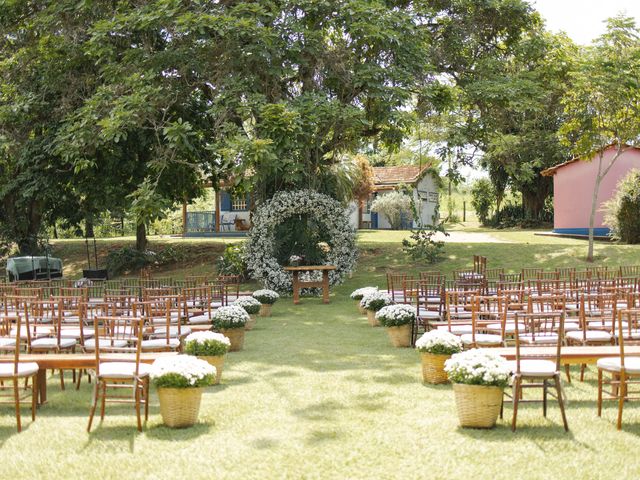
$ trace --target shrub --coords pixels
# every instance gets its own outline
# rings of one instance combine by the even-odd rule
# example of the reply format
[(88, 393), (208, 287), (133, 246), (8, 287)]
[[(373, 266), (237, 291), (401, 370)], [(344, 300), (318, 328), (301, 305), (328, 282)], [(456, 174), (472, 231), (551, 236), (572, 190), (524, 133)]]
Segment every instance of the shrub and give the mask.
[(189, 334), (185, 339), (184, 348), (185, 353), (195, 356), (220, 356), (225, 354), (228, 352), (230, 345), (230, 340), (225, 336), (223, 334), (210, 331), (203, 331)]
[(444, 224), (434, 226), (430, 226), (426, 229), (412, 230), (411, 232), (410, 239), (403, 239), (402, 243), (403, 247), (403, 251), (407, 254), (416, 262), (434, 263), (438, 261), (443, 253), (445, 245), (444, 241), (437, 241), (432, 238), (440, 231), (446, 236), (450, 235), (444, 229)]
[(205, 361), (189, 355), (178, 355), (163, 358), (159, 358), (153, 362), (150, 376), (156, 386), (162, 388), (195, 388), (208, 386), (214, 383), (217, 369)]
[(411, 218), (412, 214), (412, 201), (410, 196), (405, 193), (396, 191), (378, 196), (371, 204), (371, 211), (379, 213), (385, 216), (388, 220), (392, 229), (396, 230), (401, 227), (403, 217), (407, 217)]
[(495, 200), (495, 192), (491, 183), (488, 179), (482, 178), (475, 181), (471, 187), (471, 203), (476, 213), (481, 224), (486, 225), (489, 218), (490, 212), (493, 207)]
[(246, 242), (240, 242), (238, 243), (228, 245), (225, 249), (222, 256), (219, 257), (216, 263), (218, 273), (222, 275), (239, 275), (242, 281), (248, 278), (248, 272), (245, 251), (246, 253)]
[(634, 169), (619, 181), (617, 188), (612, 198), (604, 204), (605, 214), (605, 223), (611, 230), (612, 236), (630, 244), (635, 244), (640, 243), (640, 170)]
[(119, 249), (109, 251), (106, 260), (106, 267), (110, 277), (114, 277), (124, 272), (138, 270), (150, 264), (150, 261), (145, 252), (141, 252), (134, 248), (130, 247), (124, 247)]
[(382, 326), (389, 327), (398, 326), (410, 324), (416, 320), (416, 308), (412, 306), (403, 304), (396, 305), (392, 305), (386, 306), (377, 311), (375, 318), (379, 321)]

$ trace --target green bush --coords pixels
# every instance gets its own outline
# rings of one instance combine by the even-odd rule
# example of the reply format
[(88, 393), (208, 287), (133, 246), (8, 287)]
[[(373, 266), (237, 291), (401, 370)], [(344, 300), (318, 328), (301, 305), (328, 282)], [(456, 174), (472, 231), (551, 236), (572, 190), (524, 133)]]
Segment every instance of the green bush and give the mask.
[(410, 238), (402, 240), (403, 251), (411, 257), (415, 262), (434, 263), (438, 261), (443, 253), (445, 245), (444, 241), (437, 241), (432, 238), (440, 231), (446, 236), (450, 235), (444, 229), (443, 224), (435, 226), (428, 226), (426, 229), (412, 230)]
[(238, 242), (240, 243), (231, 244), (226, 247), (222, 255), (217, 259), (216, 264), (217, 270), (220, 275), (236, 275), (240, 276), (241, 280), (245, 280), (248, 276), (247, 264), (245, 256), (246, 254), (246, 242)]
[(495, 202), (495, 192), (491, 182), (487, 179), (482, 178), (475, 181), (471, 188), (471, 203), (482, 225), (486, 225)]
[(388, 220), (393, 230), (398, 230), (402, 225), (402, 218), (412, 218), (413, 213), (412, 206), (412, 200), (410, 196), (403, 192), (395, 191), (380, 195), (371, 203), (371, 211), (384, 215)]
[(625, 177), (621, 179), (613, 196), (609, 201), (605, 203), (605, 224), (610, 227), (612, 236), (630, 244), (635, 244), (640, 243), (640, 170), (634, 169), (629, 172)]
[(141, 252), (132, 247), (124, 247), (116, 250), (112, 250), (107, 254), (106, 265), (110, 277), (114, 277), (123, 273), (128, 272), (135, 271), (148, 266), (162, 266), (183, 261), (187, 258), (187, 254), (183, 248), (171, 246), (168, 246), (157, 252), (149, 250)]

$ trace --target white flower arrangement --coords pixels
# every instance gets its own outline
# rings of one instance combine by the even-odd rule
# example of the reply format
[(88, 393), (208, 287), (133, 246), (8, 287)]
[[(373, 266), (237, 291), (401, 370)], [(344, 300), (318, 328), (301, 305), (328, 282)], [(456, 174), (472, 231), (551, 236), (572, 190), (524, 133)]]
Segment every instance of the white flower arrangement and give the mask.
[(232, 305), (242, 307), (247, 313), (252, 314), (256, 314), (260, 310), (261, 304), (258, 300), (251, 296), (243, 296), (234, 301)]
[(368, 293), (364, 295), (360, 302), (361, 307), (367, 310), (379, 311), (383, 307), (394, 303), (392, 298), (390, 294), (383, 291), (377, 290)]
[(157, 387), (172, 388), (194, 388), (207, 386), (213, 384), (216, 374), (216, 368), (205, 361), (190, 355), (178, 355), (174, 356), (162, 357), (155, 360), (151, 368), (150, 377)]
[(229, 350), (231, 343), (229, 339), (223, 334), (210, 331), (202, 331), (198, 332), (193, 332), (186, 337), (184, 343), (184, 352), (190, 355), (201, 356), (217, 356), (224, 355)]
[(354, 300), (360, 301), (367, 293), (372, 293), (370, 292), (378, 291), (378, 287), (363, 287), (355, 290), (351, 293), (350, 298)]
[(282, 293), (292, 293), (292, 273), (284, 270), (275, 256), (275, 228), (292, 215), (308, 214), (326, 229), (331, 247), (324, 260), (324, 264), (336, 266), (336, 270), (329, 272), (329, 285), (337, 285), (354, 269), (357, 258), (356, 231), (349, 223), (348, 210), (336, 200), (326, 195), (310, 190), (278, 191), (272, 198), (258, 207), (253, 217), (247, 245), (247, 264), (252, 278), (262, 282), (266, 288)]
[(454, 354), (450, 359), (446, 360), (444, 369), (451, 381), (455, 383), (476, 385), (506, 387), (511, 374), (511, 369), (507, 361), (499, 355), (486, 349), (472, 349), (460, 353)]
[(278, 293), (272, 290), (266, 289), (260, 289), (253, 292), (252, 296), (262, 304), (271, 305), (275, 303), (281, 297)]
[(416, 341), (416, 349), (424, 353), (428, 353), (436, 355), (452, 355), (461, 352), (463, 348), (463, 344), (461, 338), (447, 331), (436, 330), (432, 330), (425, 333)]
[(383, 306), (376, 314), (375, 317), (383, 326), (390, 327), (410, 324), (415, 321), (417, 317), (416, 312), (416, 308), (410, 305), (402, 304)]
[(222, 306), (213, 312), (212, 319), (213, 326), (218, 329), (244, 328), (245, 324), (251, 319), (249, 315), (244, 308), (236, 305), (229, 306)]

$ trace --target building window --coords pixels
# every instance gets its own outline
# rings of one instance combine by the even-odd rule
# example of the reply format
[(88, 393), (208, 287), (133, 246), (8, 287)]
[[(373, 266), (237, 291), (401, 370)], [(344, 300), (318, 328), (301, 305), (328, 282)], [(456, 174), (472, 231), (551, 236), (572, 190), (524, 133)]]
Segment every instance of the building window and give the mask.
[(371, 205), (373, 201), (373, 195), (371, 195), (367, 197), (367, 198), (363, 203), (363, 214), (370, 214), (371, 212)]
[(232, 198), (231, 209), (233, 211), (243, 211), (247, 210), (246, 199), (246, 197), (242, 196), (244, 197), (236, 197)]

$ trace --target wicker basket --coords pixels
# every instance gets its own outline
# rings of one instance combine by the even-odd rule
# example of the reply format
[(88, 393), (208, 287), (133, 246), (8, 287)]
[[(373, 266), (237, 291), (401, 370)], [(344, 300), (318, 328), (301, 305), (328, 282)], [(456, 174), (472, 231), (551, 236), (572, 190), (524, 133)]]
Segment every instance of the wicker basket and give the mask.
[(160, 404), (160, 411), (164, 424), (172, 428), (183, 428), (191, 426), (197, 422), (203, 389), (204, 388), (157, 388)]
[(423, 382), (433, 384), (439, 384), (448, 383), (448, 376), (444, 369), (444, 364), (446, 360), (450, 358), (450, 355), (440, 355), (422, 352), (421, 355)]
[(474, 428), (493, 428), (499, 415), (503, 399), (503, 389), (495, 386), (469, 385), (463, 384), (454, 384), (453, 388), (455, 395), (455, 400), (460, 426)]
[(367, 316), (368, 322), (372, 327), (376, 327), (380, 326), (380, 325), (379, 321), (375, 318), (376, 312), (376, 311), (371, 310), (367, 310)]
[(250, 317), (249, 321), (246, 322), (245, 326), (245, 330), (249, 331), (253, 329), (255, 327), (257, 320), (257, 315), (255, 314), (251, 314)]
[(358, 310), (361, 315), (367, 315), (367, 311), (361, 304), (359, 299), (357, 302), (357, 306)]
[(225, 355), (220, 355), (218, 356), (199, 356), (199, 358), (207, 362), (216, 368), (216, 377), (214, 382), (214, 386), (220, 383), (223, 368), (225, 360)]
[(245, 328), (234, 328), (232, 329), (221, 329), (220, 333), (224, 335), (229, 338), (231, 344), (229, 350), (230, 352), (238, 351), (242, 350), (244, 345), (245, 332)]
[(387, 332), (393, 346), (396, 347), (402, 348), (411, 346), (412, 326), (413, 325), (409, 324), (404, 325), (387, 327)]
[(272, 305), (270, 304), (262, 304), (260, 308), (259, 316), (263, 317), (271, 317), (272, 313)]

